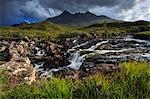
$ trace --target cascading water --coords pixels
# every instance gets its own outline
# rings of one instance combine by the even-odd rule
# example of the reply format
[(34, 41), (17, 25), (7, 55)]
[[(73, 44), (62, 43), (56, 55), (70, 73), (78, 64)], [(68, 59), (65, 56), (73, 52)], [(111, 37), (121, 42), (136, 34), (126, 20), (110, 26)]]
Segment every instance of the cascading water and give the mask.
[[(87, 54), (81, 55), (80, 56), (80, 51), (82, 51), (80, 48), (78, 51), (71, 53), (70, 58), (69, 56), (69, 61), (72, 63), (66, 67), (76, 70), (80, 70), (79, 69), (81, 66), (83, 62), (84, 61)], [(88, 49), (85, 51), (94, 51), (97, 47), (101, 45), (110, 42), (108, 40), (106, 41), (98, 42), (97, 44), (92, 46)], [(89, 43), (87, 42), (85, 43), (83, 43), (77, 46), (71, 48), (73, 49), (83, 46)]]
[(105, 41), (99, 42), (95, 45), (91, 46), (88, 50), (90, 51), (94, 51), (97, 47), (101, 45), (109, 42), (109, 40)]
[(34, 49), (38, 52), (34, 55), (39, 56), (44, 56), (45, 53), (44, 50), (41, 49), (37, 47)]
[[(85, 42), (80, 44), (76, 43), (79, 41), (75, 40), (72, 42), (77, 46), (74, 46), (70, 49), (68, 49), (66, 54), (65, 55), (69, 54), (69, 58), (68, 59), (70, 62), (70, 64), (66, 66), (57, 68), (53, 68), (49, 70), (48, 69), (44, 70), (42, 69), (43, 65), (43, 63), (35, 64), (35, 67), (38, 73), (39, 72), (41, 71), (43, 73), (40, 75), (50, 75), (54, 72), (56, 72), (65, 68), (69, 68), (75, 70), (79, 70), (84, 61), (86, 61), (87, 58), (95, 56), (100, 55), (100, 57), (99, 61), (103, 62), (104, 59), (104, 63), (105, 62), (113, 60), (116, 60), (116, 62), (121, 61), (123, 61), (127, 59), (142, 60), (146, 60), (150, 61), (150, 51), (149, 49), (150, 41), (135, 39), (134, 39), (130, 36), (129, 36), (122, 39), (112, 40), (114, 39), (109, 40), (105, 40), (97, 43), (95, 45), (91, 45), (90, 41)], [(35, 56), (39, 56), (42, 57), (46, 56), (45, 51), (37, 47), (36, 50)], [(103, 49), (95, 50), (99, 47), (104, 44), (109, 45), (111, 45), (111, 49)], [(128, 44), (128, 46), (124, 45), (127, 44)], [(92, 40), (95, 41), (97, 40)], [(113, 42), (115, 43), (110, 43)], [(89, 48), (86, 47), (88, 46)], [(88, 49), (83, 49), (86, 48)], [(105, 58), (102, 57), (104, 56)], [(117, 54), (114, 54), (115, 53)]]
[(69, 59), (69, 61), (72, 63), (66, 67), (73, 69), (78, 70), (82, 64), (83, 60), (84, 62), (85, 55), (80, 56), (80, 51), (79, 51), (72, 53), (72, 54)]

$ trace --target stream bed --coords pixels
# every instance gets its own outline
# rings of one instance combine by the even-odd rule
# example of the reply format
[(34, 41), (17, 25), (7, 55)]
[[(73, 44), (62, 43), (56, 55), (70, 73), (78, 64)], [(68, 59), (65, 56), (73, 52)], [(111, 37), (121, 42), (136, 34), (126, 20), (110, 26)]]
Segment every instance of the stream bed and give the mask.
[[(65, 65), (55, 68), (55, 66), (52, 66), (52, 68), (44, 68), (45, 61), (44, 60), (39, 62), (38, 61), (34, 62), (33, 63), (37, 72), (39, 72), (39, 75), (50, 75), (63, 69), (78, 70), (82, 67), (83, 69), (83, 67), (87, 69), (92, 68), (101, 64), (118, 64), (125, 61), (129, 60), (144, 61), (150, 62), (150, 41), (146, 40), (135, 39), (130, 35), (127, 36), (123, 38), (111, 39), (96, 39), (84, 40), (76, 39), (69, 41), (72, 43), (72, 47), (70, 48), (65, 52), (63, 56), (69, 61), (69, 65)], [(45, 52), (44, 49), (41, 49), (37, 47), (36, 50), (35, 56), (46, 57), (48, 57)]]

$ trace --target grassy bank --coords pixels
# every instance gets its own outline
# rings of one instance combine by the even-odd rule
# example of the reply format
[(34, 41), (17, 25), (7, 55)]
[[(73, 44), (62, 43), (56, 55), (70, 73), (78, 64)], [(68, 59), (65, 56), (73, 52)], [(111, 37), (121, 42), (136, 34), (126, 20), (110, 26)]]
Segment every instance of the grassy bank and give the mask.
[[(149, 63), (139, 62), (124, 62), (124, 63), (119, 66), (121, 66), (119, 70), (114, 72), (111, 74), (106, 75), (100, 74), (102, 75), (96, 75), (88, 77), (83, 80), (79, 80), (58, 78), (54, 78), (47, 80), (38, 80), (33, 84), (30, 86), (24, 83), (14, 88), (5, 85), (7, 81), (7, 76), (3, 76), (1, 80), (1, 94), (3, 98), (18, 98), (22, 97), (31, 98), (58, 98), (60, 99), (77, 98), (93, 99), (100, 98), (135, 98), (135, 99), (139, 98), (143, 99), (144, 98), (150, 98), (150, 70)], [(1, 77), (4, 72), (2, 73), (1, 71)]]
[(144, 31), (146, 32), (142, 32), (136, 33), (140, 35), (150, 36), (150, 31)]
[[(64, 38), (81, 37), (91, 37), (95, 36), (104, 37), (113, 37), (125, 35), (129, 33), (137, 33), (143, 31), (149, 31), (149, 23), (146, 24), (142, 23), (139, 26), (136, 22), (136, 24), (126, 23), (122, 24), (117, 23), (113, 23), (105, 24), (107, 23), (101, 24), (96, 24), (86, 27), (75, 27), (63, 26), (46, 21), (44, 22), (31, 24), (23, 23), (14, 27), (15, 26), (1, 26), (0, 29), (0, 39), (3, 38), (22, 38), (25, 36), (29, 37), (29, 39), (42, 39), (46, 40)], [(149, 36), (149, 33), (148, 34)]]
[(22, 39), (21, 38), (26, 36), (30, 38), (28, 39), (41, 39), (48, 40), (54, 38), (71, 37), (76, 37), (81, 35), (81, 36), (83, 35), (88, 36), (88, 34), (86, 32), (77, 30), (73, 28), (61, 26), (56, 24), (54, 24), (50, 22), (40, 22), (42, 23), (28, 24), (27, 23), (21, 24), (15, 27), (11, 26), (1, 26), (0, 29), (0, 38), (18, 38)]

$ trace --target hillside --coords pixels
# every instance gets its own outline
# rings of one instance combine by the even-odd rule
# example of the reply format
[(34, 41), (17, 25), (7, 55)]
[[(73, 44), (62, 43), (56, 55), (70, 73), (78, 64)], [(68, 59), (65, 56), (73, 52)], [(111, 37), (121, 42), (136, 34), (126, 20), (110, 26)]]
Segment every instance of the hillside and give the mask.
[(133, 22), (116, 22), (110, 23), (96, 24), (92, 24), (92, 25), (80, 28), (80, 30), (99, 34), (102, 36), (102, 35), (104, 36), (108, 36), (108, 35), (110, 36), (115, 35), (113, 36), (119, 35), (130, 34), (134, 35), (140, 32), (144, 32), (147, 31), (146, 33), (150, 31), (150, 22), (141, 20)]
[[(62, 38), (81, 37), (88, 37), (97, 36), (104, 37), (121, 36), (129, 33), (134, 35), (135, 34), (141, 32), (150, 31), (150, 22), (144, 21), (143, 20), (132, 22), (127, 22), (115, 20), (103, 15), (99, 16), (97, 16), (89, 12), (83, 13), (70, 14), (69, 12), (65, 11), (65, 12), (61, 14), (61, 15), (54, 18), (50, 18), (45, 21), (38, 23), (34, 23), (30, 24), (26, 23), (15, 24), (12, 26), (1, 26), (0, 29), (0, 39), (7, 38), (19, 39), (25, 36), (27, 36), (31, 39), (39, 39), (39, 38), (47, 40), (54, 38)], [(54, 23), (50, 22), (50, 20), (56, 21)], [(69, 23), (71, 26), (75, 26), (74, 27), (70, 27)]]
[(48, 21), (43, 21), (45, 22), (30, 24), (25, 23), (17, 24), (16, 24), (12, 26), (1, 26), (0, 28), (1, 32), (0, 30), (0, 36), (1, 40), (3, 38), (21, 38), (25, 36), (27, 36), (32, 39), (35, 38), (40, 38), (48, 40), (48, 39), (55, 38), (65, 37), (64, 36), (70, 37), (75, 34), (73, 33), (84, 34), (81, 31), (68, 27), (61, 26)]

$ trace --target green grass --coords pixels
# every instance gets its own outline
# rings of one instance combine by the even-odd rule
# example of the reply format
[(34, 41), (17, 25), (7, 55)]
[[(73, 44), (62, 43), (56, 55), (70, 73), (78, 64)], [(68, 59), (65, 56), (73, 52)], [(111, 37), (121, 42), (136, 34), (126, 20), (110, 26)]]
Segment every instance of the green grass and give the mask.
[(85, 36), (89, 36), (90, 35), (85, 32), (80, 30), (78, 30), (74, 28), (66, 27), (51, 23), (52, 22), (40, 22), (42, 23), (28, 24), (22, 24), (16, 27), (8, 26), (1, 26), (0, 29), (0, 38), (20, 38), (20, 39), (24, 37), (25, 36), (29, 37), (31, 39), (40, 39), (38, 38), (42, 39), (47, 40), (54, 38), (67, 37), (76, 37), (81, 35), (81, 37), (83, 33)]
[(11, 89), (8, 91), (5, 90), (5, 93), (1, 95), (3, 95), (3, 97), (12, 98), (19, 98), (23, 97), (30, 98), (48, 98), (57, 99), (55, 98), (63, 99), (80, 98), (87, 99), (106, 98), (117, 98), (122, 99), (126, 98), (133, 99), (138, 99), (138, 98), (142, 99), (146, 99), (150, 98), (150, 70), (149, 63), (139, 62), (124, 62), (124, 63), (120, 65), (120, 69), (116, 71), (111, 74), (103, 75), (104, 74), (99, 75), (95, 75), (87, 77), (83, 80), (64, 79), (56, 78), (51, 78), (48, 80), (37, 80), (33, 85), (29, 86), (25, 83), (22, 84), (15, 88)]
[(45, 80), (40, 80), (31, 86), (29, 86), (26, 84), (25, 83), (16, 88), (11, 90), (8, 94), (7, 97), (10, 98), (16, 98), (25, 97), (30, 98), (28, 97), (37, 98), (56, 98), (63, 99), (72, 98), (73, 87), (71, 86), (74, 86), (72, 81), (71, 80), (63, 79), (53, 78), (55, 79), (50, 79), (49, 81)]
[[(136, 33), (141, 31), (148, 31), (149, 29), (149, 25), (144, 24), (142, 25), (128, 25), (124, 27), (124, 26), (119, 25), (119, 23), (101, 24), (92, 25), (87, 27), (72, 27), (59, 25), (46, 21), (44, 22), (31, 24), (27, 24), (25, 23), (15, 27), (11, 26), (1, 26), (0, 29), (0, 38), (15, 38), (20, 39), (24, 37), (25, 36), (29, 37), (29, 39), (42, 39), (47, 40), (54, 39), (65, 38), (82, 37), (89, 37), (94, 36), (90, 34), (92, 34), (96, 35), (100, 37), (113, 37), (120, 36), (124, 35), (128, 33)], [(146, 33), (147, 35), (147, 32)]]
[(146, 32), (141, 32), (137, 33), (137, 34), (150, 36), (150, 31), (144, 31)]
[(1, 99), (2, 96), (5, 96), (5, 92), (4, 92), (6, 85), (7, 87), (8, 77), (8, 73), (7, 69), (3, 69), (1, 70), (0, 71), (0, 99)]

